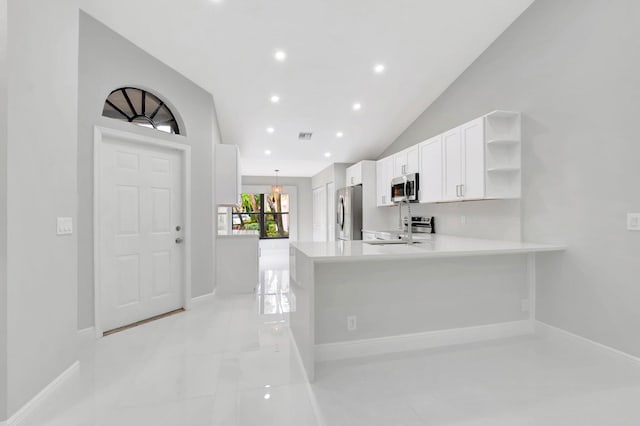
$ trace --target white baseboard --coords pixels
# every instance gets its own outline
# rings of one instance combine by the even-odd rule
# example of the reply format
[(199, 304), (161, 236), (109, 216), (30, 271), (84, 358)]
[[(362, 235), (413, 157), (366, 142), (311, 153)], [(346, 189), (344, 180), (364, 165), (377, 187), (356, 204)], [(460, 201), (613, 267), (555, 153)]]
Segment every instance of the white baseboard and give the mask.
[(24, 405), (12, 416), (3, 424), (0, 422), (0, 426), (19, 426), (20, 423), (46, 398), (53, 393), (54, 393), (57, 388), (79, 370), (80, 362), (76, 361), (51, 382), (29, 401)]
[(528, 320), (519, 320), (510, 322), (418, 333), (334, 343), (315, 345), (315, 358), (316, 362), (335, 360), (426, 349), (438, 347), (471, 343), (480, 341), (497, 339), (529, 334), (534, 332), (533, 324)]
[(623, 357), (635, 363), (640, 364), (640, 358), (628, 353), (603, 344), (565, 330), (540, 321), (536, 321), (535, 328), (536, 333), (543, 336), (556, 336), (560, 335), (582, 343), (597, 347), (601, 350)]
[(293, 356), (296, 360), (298, 367), (304, 376), (305, 378), (304, 384), (306, 387), (310, 400), (311, 405), (317, 422), (319, 426), (326, 426), (327, 424), (323, 416), (321, 411), (313, 389), (310, 384), (314, 380), (313, 376), (310, 381), (310, 379), (303, 362), (297, 344), (290, 327), (288, 329), (289, 340), (293, 350)]
[(208, 302), (214, 299), (216, 294), (217, 288), (212, 291), (212, 292), (192, 298), (192, 304), (195, 304), (194, 305), (203, 303)]

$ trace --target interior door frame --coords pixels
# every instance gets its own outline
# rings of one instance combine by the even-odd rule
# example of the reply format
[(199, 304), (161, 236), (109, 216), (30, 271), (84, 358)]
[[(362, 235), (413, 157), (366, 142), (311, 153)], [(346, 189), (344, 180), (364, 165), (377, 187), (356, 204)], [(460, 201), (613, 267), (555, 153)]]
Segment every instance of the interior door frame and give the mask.
[(101, 149), (103, 145), (105, 136), (116, 138), (128, 143), (144, 147), (154, 147), (177, 151), (180, 155), (182, 162), (182, 210), (184, 226), (182, 293), (183, 293), (183, 307), (186, 311), (191, 309), (191, 291), (192, 287), (191, 276), (191, 147), (188, 145), (100, 126), (94, 126), (94, 187), (93, 208), (94, 266), (94, 325), (97, 338), (103, 338), (101, 303), (101, 251), (100, 247), (101, 237), (100, 226), (102, 217), (100, 207), (102, 178), (101, 173)]

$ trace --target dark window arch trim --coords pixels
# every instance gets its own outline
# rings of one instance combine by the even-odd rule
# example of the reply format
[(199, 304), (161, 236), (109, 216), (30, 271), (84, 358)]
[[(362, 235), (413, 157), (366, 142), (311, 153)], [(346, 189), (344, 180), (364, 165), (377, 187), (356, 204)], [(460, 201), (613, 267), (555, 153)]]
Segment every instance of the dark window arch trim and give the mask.
[(129, 122), (136, 125), (153, 128), (161, 132), (178, 135), (182, 134), (179, 123), (177, 118), (167, 103), (154, 94), (144, 89), (128, 86), (115, 89), (111, 92), (105, 101), (102, 115), (106, 117)]

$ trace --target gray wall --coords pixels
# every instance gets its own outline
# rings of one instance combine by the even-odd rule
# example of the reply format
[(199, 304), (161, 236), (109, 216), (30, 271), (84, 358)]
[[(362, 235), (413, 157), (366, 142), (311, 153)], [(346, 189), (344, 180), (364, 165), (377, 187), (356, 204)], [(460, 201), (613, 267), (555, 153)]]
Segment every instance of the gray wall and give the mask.
[[(85, 13), (80, 13), (78, 143), (78, 166), (79, 188), (78, 227), (79, 248), (78, 271), (79, 284), (78, 293), (78, 319), (80, 328), (91, 327), (94, 322), (93, 235), (93, 130), (96, 125), (134, 132), (190, 145), (192, 150), (192, 293), (194, 297), (213, 291), (214, 237), (212, 199), (212, 145), (220, 142), (212, 95), (183, 76), (140, 49)], [(170, 105), (173, 112), (181, 117), (181, 131), (186, 132), (186, 136), (169, 135), (101, 116), (104, 100), (111, 91), (122, 86), (131, 86), (144, 88), (156, 94)]]
[[(298, 241), (312, 241), (313, 231), (312, 202), (311, 178), (307, 177), (278, 177), (279, 184), (287, 186), (296, 186), (298, 202), (297, 208), (298, 216), (297, 220), (298, 232)], [(275, 182), (275, 176), (242, 176), (242, 185), (273, 185)]]
[(7, 332), (7, 270), (6, 266), (7, 256), (7, 180), (7, 156), (8, 134), (7, 126), (8, 122), (7, 107), (8, 107), (7, 88), (7, 0), (0, 0), (0, 421), (7, 418)]
[(8, 130), (7, 165), (7, 296), (7, 344), (1, 348), (7, 351), (7, 411), (0, 418), (10, 416), (77, 360), (77, 235), (56, 236), (56, 216), (77, 217), (77, 166), (78, 12), (76, 0), (8, 0), (8, 35), (7, 68), (8, 120), (0, 128)]
[(639, 325), (640, 319), (638, 278), (640, 274), (640, 233), (625, 230), (625, 213), (640, 211), (640, 193), (637, 188), (640, 177), (640, 146), (635, 129), (640, 112), (640, 3), (635, 0), (538, 0), (486, 50), (390, 147), (385, 154), (392, 153), (494, 109), (520, 110), (523, 116), (523, 196), (521, 201), (523, 238), (528, 241), (565, 242), (570, 248), (564, 255), (541, 255), (538, 270), (538, 316), (540, 320), (640, 357)]

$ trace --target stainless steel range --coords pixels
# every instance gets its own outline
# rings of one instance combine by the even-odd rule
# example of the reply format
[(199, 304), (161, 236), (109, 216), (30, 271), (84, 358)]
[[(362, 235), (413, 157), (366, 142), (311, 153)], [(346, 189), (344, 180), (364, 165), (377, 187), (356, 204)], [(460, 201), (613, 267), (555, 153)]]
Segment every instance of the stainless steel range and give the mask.
[[(430, 217), (412, 216), (412, 232), (415, 233), (429, 233), (427, 234), (435, 233), (435, 224), (433, 215)], [(408, 217), (403, 218), (405, 232), (408, 231), (407, 227)]]

